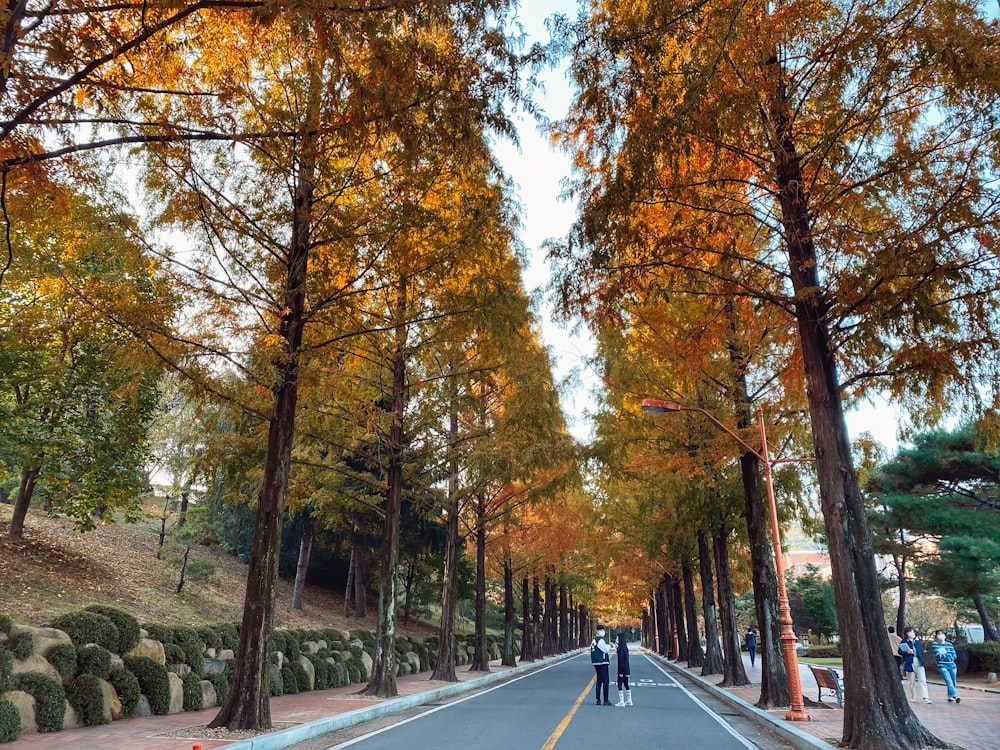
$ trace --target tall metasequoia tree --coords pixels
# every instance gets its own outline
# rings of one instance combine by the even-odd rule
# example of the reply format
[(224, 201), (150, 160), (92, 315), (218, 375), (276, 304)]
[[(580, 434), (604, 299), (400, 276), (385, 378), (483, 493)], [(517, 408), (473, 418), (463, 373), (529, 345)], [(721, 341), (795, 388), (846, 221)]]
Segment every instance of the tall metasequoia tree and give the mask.
[[(566, 135), (579, 149), (577, 165), (594, 167), (579, 182), (587, 206), (574, 247), (599, 247), (593, 266), (623, 268), (610, 241), (620, 218), (630, 234), (636, 225), (625, 218), (637, 201), (657, 203), (702, 216), (756, 217), (767, 249), (747, 259), (787, 277), (792, 295), (759, 297), (794, 312), (806, 386), (820, 492), (845, 654), (845, 680), (855, 687), (845, 700), (844, 745), (861, 748), (915, 748), (941, 744), (913, 716), (896, 677), (885, 631), (871, 539), (844, 424), (842, 392), (877, 383), (920, 409), (915, 418), (932, 420), (958, 396), (977, 407), (996, 399), (996, 287), (985, 280), (997, 233), (995, 128), (981, 113), (995, 110), (1000, 86), (991, 64), (998, 27), (976, 3), (940, 1), (918, 4), (897, 0), (875, 6), (845, 0), (820, 6), (706, 3), (601, 5), (581, 31), (574, 70), (582, 92), (567, 124)], [(629, 259), (629, 267), (646, 273), (655, 262), (682, 262), (664, 223), (639, 240), (649, 254)], [(662, 168), (687, 161), (705, 146), (696, 178)], [(576, 257), (572, 274), (587, 284)]]
[(705, 626), (706, 654), (701, 673), (703, 675), (719, 674), (723, 672), (724, 662), (719, 639), (716, 613), (717, 611), (714, 592), (712, 565), (712, 555), (705, 532), (699, 529), (697, 535), (702, 604), (702, 609)]

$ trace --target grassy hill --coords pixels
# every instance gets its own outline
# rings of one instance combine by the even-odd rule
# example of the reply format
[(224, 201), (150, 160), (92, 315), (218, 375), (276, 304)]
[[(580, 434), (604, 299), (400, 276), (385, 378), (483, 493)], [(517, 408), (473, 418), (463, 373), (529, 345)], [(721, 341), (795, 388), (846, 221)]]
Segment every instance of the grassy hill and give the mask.
[[(105, 525), (86, 533), (77, 532), (68, 518), (48, 518), (43, 511), (32, 509), (26, 518), (24, 541), (14, 541), (7, 536), (13, 506), (0, 504), (0, 611), (19, 623), (37, 626), (59, 614), (95, 603), (114, 605), (133, 613), (141, 622), (192, 624), (241, 620), (248, 566), (214, 548), (197, 547), (196, 554), (214, 563), (215, 571), (208, 581), (188, 577), (181, 594), (175, 592), (180, 571), (156, 558), (158, 522), (152, 513), (138, 523)], [(375, 605), (370, 606), (368, 618), (344, 618), (342, 594), (307, 585), (302, 610), (291, 610), (292, 581), (279, 580), (275, 621), (277, 627), (308, 628), (329, 627), (375, 629)], [(435, 632), (434, 628), (418, 623), (408, 626), (397, 623), (399, 632), (419, 637)]]

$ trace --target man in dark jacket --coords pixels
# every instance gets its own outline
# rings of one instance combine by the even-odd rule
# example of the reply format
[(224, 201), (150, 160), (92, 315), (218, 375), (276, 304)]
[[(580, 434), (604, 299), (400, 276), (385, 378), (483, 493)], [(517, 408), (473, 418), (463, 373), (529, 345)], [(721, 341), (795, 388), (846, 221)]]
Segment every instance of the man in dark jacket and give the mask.
[(596, 635), (591, 644), (591, 659), (597, 673), (596, 688), (597, 705), (602, 705), (602, 689), (603, 691), (603, 705), (610, 706), (609, 695), (609, 667), (610, 661), (609, 654), (612, 648), (604, 639), (605, 633), (603, 625), (597, 625)]
[(619, 632), (617, 643), (617, 665), (618, 669), (617, 686), (619, 700), (616, 706), (633, 706), (629, 681), (630, 672), (629, 659), (629, 654), (625, 634)]

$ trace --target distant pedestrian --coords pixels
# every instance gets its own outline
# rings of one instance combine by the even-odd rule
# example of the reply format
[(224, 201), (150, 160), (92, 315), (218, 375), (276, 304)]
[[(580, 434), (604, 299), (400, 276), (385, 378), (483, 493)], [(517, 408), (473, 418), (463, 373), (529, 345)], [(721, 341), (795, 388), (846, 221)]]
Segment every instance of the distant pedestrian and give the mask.
[[(609, 670), (611, 646), (605, 640), (605, 631), (603, 625), (597, 625), (595, 638), (591, 642), (591, 659), (596, 671), (596, 691), (597, 705), (603, 705), (610, 706), (609, 695)], [(602, 703), (602, 691), (603, 693), (603, 704)]]
[(953, 645), (947, 641), (946, 633), (942, 630), (937, 630), (935, 634), (935, 642), (932, 646), (938, 670), (947, 685), (948, 702), (960, 703), (961, 699), (958, 695), (956, 687), (957, 676), (956, 653)]
[(904, 671), (909, 682), (911, 700), (916, 702), (918, 685), (922, 694), (922, 699), (925, 704), (931, 704), (928, 693), (925, 668), (925, 657), (923, 647), (919, 639), (917, 639), (913, 628), (907, 627), (904, 631), (904, 637), (899, 648), (907, 646), (909, 653), (908, 657), (904, 657), (904, 664), (909, 659), (909, 668)]
[(757, 637), (753, 628), (749, 626), (746, 634), (745, 634), (744, 639), (750, 658), (751, 666), (754, 666), (755, 662), (755, 657), (757, 645)]
[(624, 633), (619, 633), (617, 641), (617, 680), (618, 702), (615, 706), (633, 706), (629, 681), (630, 672), (629, 657), (629, 653), (625, 635)]
[(889, 626), (888, 631), (890, 643), (890, 649), (896, 662), (898, 675), (900, 679), (903, 679), (903, 658), (899, 652), (899, 648), (902, 639), (896, 632), (894, 626)]

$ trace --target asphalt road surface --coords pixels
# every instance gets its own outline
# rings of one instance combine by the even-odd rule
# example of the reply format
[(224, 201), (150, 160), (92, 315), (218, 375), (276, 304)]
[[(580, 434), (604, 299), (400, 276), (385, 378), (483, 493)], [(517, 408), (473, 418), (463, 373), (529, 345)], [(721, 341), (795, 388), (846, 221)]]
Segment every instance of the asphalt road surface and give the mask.
[[(594, 670), (586, 653), (446, 703), (425, 706), (402, 715), (347, 729), (295, 746), (301, 750), (337, 750), (350, 747), (359, 750), (594, 750), (620, 747), (713, 750), (777, 749), (789, 747), (704, 694), (700, 697), (672, 677), (650, 659), (633, 649), (630, 657), (633, 707), (595, 706)], [(612, 703), (618, 702), (613, 671), (610, 694)]]

